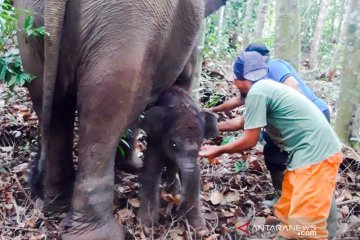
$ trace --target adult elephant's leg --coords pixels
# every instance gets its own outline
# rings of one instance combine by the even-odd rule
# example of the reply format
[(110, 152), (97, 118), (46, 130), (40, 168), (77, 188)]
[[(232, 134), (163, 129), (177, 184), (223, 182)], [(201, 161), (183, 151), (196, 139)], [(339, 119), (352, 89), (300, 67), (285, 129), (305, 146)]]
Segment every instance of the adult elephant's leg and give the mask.
[(196, 60), (196, 56), (197, 50), (198, 49), (194, 48), (183, 70), (180, 75), (177, 79), (174, 85), (178, 86), (186, 90), (187, 92), (192, 93), (190, 92), (194, 86), (193, 85), (193, 77), (195, 72)]
[(52, 117), (50, 125), (50, 134), (48, 160), (46, 165), (45, 182), (45, 210), (59, 212), (67, 210), (70, 204), (75, 176), (75, 172), (72, 154), (73, 144), (73, 134), (75, 114), (75, 98), (71, 96), (63, 96), (60, 98), (56, 98), (53, 109)]
[(159, 151), (158, 146), (153, 145), (150, 143), (145, 152), (144, 165), (140, 180), (141, 185), (140, 190), (141, 202), (139, 212), (139, 217), (142, 223), (146, 226), (151, 226), (157, 223), (159, 218), (159, 187), (161, 175), (161, 172), (164, 166), (161, 157), (161, 151)]
[[(144, 106), (147, 93), (144, 89), (146, 84), (140, 81), (138, 68), (119, 69), (118, 64), (112, 69), (113, 59), (106, 59), (110, 62), (96, 60), (102, 63), (97, 67), (92, 66), (92, 71), (79, 79), (78, 101), (79, 107), (79, 147), (78, 168), (72, 201), (72, 210), (62, 224), (62, 239), (124, 239), (122, 228), (113, 217), (112, 210), (114, 179), (114, 158), (120, 135), (129, 123), (137, 117), (142, 110), (141, 106)], [(120, 81), (119, 76), (127, 81)]]
[(185, 160), (180, 162), (179, 163), (180, 170), (181, 174), (182, 192), (182, 199), (179, 208), (180, 212), (184, 215), (192, 227), (196, 229), (205, 229), (206, 225), (205, 220), (202, 215), (201, 211), (200, 190), (200, 172), (199, 167), (196, 162), (196, 156), (195, 159), (186, 161)]
[[(116, 152), (115, 163), (116, 169), (122, 171), (133, 173), (134, 173), (138, 172), (141, 168), (143, 164), (141, 159), (137, 156), (135, 151), (136, 143), (136, 139), (139, 133), (139, 120), (137, 119), (133, 121), (123, 135)], [(123, 142), (125, 141), (126, 143)]]

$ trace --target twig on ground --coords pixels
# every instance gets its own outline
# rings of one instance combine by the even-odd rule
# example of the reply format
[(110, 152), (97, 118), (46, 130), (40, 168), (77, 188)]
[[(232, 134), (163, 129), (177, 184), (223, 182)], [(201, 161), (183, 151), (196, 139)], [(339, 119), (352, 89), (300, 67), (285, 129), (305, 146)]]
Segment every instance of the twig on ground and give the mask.
[(350, 151), (354, 154), (356, 158), (354, 160), (358, 161), (359, 163), (360, 161), (360, 156), (354, 149), (349, 146), (345, 145), (347, 144), (342, 143), (343, 148), (344, 148)]
[(18, 231), (22, 231), (35, 232), (42, 233), (44, 232), (38, 229), (26, 228), (13, 227), (9, 226), (0, 225), (0, 229), (4, 229)]
[(359, 203), (360, 205), (360, 198), (354, 198), (354, 199), (341, 202), (335, 205), (340, 206), (353, 203)]
[(36, 205), (34, 201), (33, 201), (25, 190), (22, 186), (16, 174), (17, 173), (13, 174), (13, 176), (19, 188), (23, 193), (29, 202), (35, 207), (36, 207)]

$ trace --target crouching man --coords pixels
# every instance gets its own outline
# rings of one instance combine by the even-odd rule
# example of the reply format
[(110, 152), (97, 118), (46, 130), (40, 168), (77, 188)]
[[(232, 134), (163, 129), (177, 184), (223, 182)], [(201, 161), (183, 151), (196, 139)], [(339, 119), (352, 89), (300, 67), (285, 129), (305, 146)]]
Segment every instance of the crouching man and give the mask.
[[(274, 207), (275, 213), (282, 225), (279, 232), (280, 237), (286, 239), (295, 239), (303, 237), (309, 239), (328, 239), (328, 233), (326, 227), (333, 193), (335, 189), (337, 171), (342, 160), (341, 145), (334, 131), (320, 110), (304, 96), (295, 90), (282, 84), (265, 78), (268, 69), (261, 55), (256, 52), (244, 52), (238, 56), (234, 63), (234, 70), (235, 76), (234, 83), (244, 97), (246, 110), (244, 121), (239, 122), (239, 126), (243, 124), (244, 132), (242, 137), (231, 143), (221, 146), (204, 146), (199, 154), (203, 157), (213, 158), (225, 153), (237, 153), (255, 146), (259, 138), (261, 128), (265, 128), (271, 139), (279, 148), (289, 153), (286, 169), (283, 174), (282, 189), (281, 197)], [(301, 229), (310, 229), (317, 232), (311, 236), (301, 236), (303, 232)]]

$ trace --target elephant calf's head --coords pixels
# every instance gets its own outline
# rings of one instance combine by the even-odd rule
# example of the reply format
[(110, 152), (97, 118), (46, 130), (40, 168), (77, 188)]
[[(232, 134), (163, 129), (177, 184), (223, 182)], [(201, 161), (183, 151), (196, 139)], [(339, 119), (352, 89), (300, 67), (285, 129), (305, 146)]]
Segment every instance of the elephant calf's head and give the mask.
[(177, 87), (171, 87), (161, 94), (154, 106), (153, 106), (146, 112), (144, 130), (146, 131), (148, 136), (147, 140), (150, 145), (161, 146), (162, 150), (171, 158), (197, 157), (199, 148), (204, 138), (209, 138), (214, 137), (218, 134), (217, 123), (217, 116), (213, 113), (206, 111), (199, 111), (195, 104), (194, 100), (190, 97), (188, 93)]

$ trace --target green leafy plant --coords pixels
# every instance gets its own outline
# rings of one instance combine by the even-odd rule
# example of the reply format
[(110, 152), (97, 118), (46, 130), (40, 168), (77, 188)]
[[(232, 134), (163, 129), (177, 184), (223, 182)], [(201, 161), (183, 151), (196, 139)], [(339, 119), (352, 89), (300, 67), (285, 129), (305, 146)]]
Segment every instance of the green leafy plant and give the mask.
[(247, 165), (245, 161), (241, 160), (239, 161), (238, 161), (234, 163), (234, 167), (236, 172), (246, 171), (247, 169)]
[(15, 85), (23, 86), (24, 84), (30, 82), (33, 78), (34, 80), (34, 76), (28, 73), (24, 72), (23, 72), (21, 60), (19, 54), (18, 49), (15, 49), (7, 53), (2, 57), (0, 59), (0, 79), (4, 80), (7, 84), (11, 91), (13, 89)]
[(124, 146), (130, 149), (130, 146), (126, 139), (126, 136), (123, 136), (120, 141), (120, 143), (118, 147), (118, 150), (121, 157), (124, 158), (126, 157), (126, 152), (125, 152), (123, 144), (124, 145), (126, 145)]
[(22, 64), (20, 56), (18, 49), (14, 47), (13, 39), (16, 31), (24, 31), (28, 37), (42, 37), (46, 34), (45, 30), (43, 26), (39, 27), (35, 27), (34, 22), (34, 17), (30, 12), (26, 12), (28, 15), (25, 20), (24, 25), (24, 29), (17, 29), (18, 15), (20, 10), (13, 8), (11, 0), (0, 0), (0, 51), (2, 56), (0, 58), (0, 80), (4, 81), (8, 86), (11, 92), (16, 85), (21, 86), (29, 82), (35, 78), (32, 75), (23, 71)]
[(34, 27), (34, 19), (33, 15), (29, 15), (25, 20), (24, 26), (24, 30), (27, 36), (29, 37), (33, 36), (34, 37), (41, 37), (47, 35), (47, 34), (45, 31), (45, 30), (44, 26), (38, 27)]
[(225, 137), (224, 137), (220, 145), (225, 145), (234, 141), (235, 139), (236, 141), (237, 135), (230, 135)]

